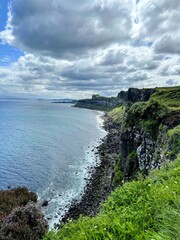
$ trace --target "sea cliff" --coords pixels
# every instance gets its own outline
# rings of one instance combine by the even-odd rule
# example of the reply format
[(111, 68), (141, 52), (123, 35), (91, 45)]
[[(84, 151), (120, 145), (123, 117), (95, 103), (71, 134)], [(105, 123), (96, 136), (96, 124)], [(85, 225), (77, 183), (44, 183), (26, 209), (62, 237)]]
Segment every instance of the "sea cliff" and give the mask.
[(127, 91), (121, 91), (116, 98), (108, 99), (98, 96), (93, 96), (91, 100), (82, 100), (78, 102), (76, 106), (98, 109), (111, 110), (106, 112), (104, 126), (108, 133), (102, 144), (95, 150), (95, 154), (99, 154), (101, 160), (99, 165), (91, 170), (91, 179), (87, 183), (84, 194), (80, 202), (74, 201), (58, 227), (60, 228), (58, 232), (51, 231), (43, 237), (46, 240), (57, 239), (89, 239), (167, 239), (178, 239), (180, 231), (180, 213), (179, 209), (180, 189), (180, 93), (180, 87), (174, 87), (170, 88), (140, 89), (130, 89)]
[[(160, 88), (144, 90), (130, 89), (126, 92), (122, 92), (118, 95), (121, 100), (114, 109), (106, 113), (105, 127), (109, 132), (103, 143), (98, 149), (101, 159), (101, 165), (97, 167), (92, 175), (92, 179), (88, 184), (85, 194), (80, 203), (75, 202), (70, 209), (69, 213), (64, 217), (64, 224), (57, 233), (50, 232), (44, 239), (72, 239), (76, 238), (83, 239), (175, 239), (179, 236), (180, 230), (178, 226), (180, 222), (180, 212), (178, 206), (179, 205), (180, 193), (179, 181), (180, 177), (179, 161), (180, 143), (180, 87), (172, 88)], [(87, 100), (83, 105), (86, 107)], [(80, 215), (91, 217), (80, 217)], [(78, 219), (73, 221), (69, 219)]]
[(146, 176), (154, 169), (159, 169), (164, 165), (169, 163), (175, 159), (180, 149), (180, 125), (180, 107), (179, 103), (180, 97), (180, 88), (166, 88), (150, 89), (146, 90), (142, 89), (130, 89), (122, 95), (127, 100), (126, 104), (121, 105), (106, 113), (104, 126), (108, 133), (101, 146), (98, 147), (97, 152), (101, 159), (101, 164), (94, 169), (91, 180), (87, 185), (84, 196), (82, 198), (81, 202), (73, 202), (69, 211), (62, 221), (66, 222), (72, 218), (76, 219), (81, 215), (95, 216), (100, 211), (100, 203), (104, 201), (109, 195), (112, 190), (123, 183), (137, 178), (140, 173), (144, 176)]

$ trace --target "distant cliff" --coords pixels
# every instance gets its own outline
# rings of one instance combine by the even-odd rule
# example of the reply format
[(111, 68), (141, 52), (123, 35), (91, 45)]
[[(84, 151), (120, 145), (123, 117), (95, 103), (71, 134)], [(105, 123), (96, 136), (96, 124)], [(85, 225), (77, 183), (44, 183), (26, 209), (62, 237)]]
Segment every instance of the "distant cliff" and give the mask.
[(93, 95), (92, 98), (93, 99), (87, 99), (79, 100), (75, 105), (75, 107), (91, 109), (101, 110), (106, 111), (112, 109), (117, 106), (117, 99), (116, 97), (112, 97), (110, 98), (97, 95)]
[(87, 99), (79, 100), (75, 105), (75, 107), (86, 108), (91, 109), (102, 110), (107, 111), (112, 109), (120, 105), (130, 105), (138, 101), (147, 101), (150, 97), (155, 91), (155, 89), (145, 89), (129, 88), (128, 91), (122, 91), (116, 96), (118, 97), (105, 97), (98, 95), (94, 95), (93, 94), (92, 99)]

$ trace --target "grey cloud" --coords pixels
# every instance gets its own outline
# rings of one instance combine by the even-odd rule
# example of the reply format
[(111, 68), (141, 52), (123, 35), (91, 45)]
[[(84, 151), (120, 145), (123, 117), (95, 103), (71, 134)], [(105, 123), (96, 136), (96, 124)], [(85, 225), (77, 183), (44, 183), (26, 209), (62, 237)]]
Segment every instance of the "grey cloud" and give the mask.
[(113, 65), (120, 64), (124, 62), (124, 59), (126, 55), (127, 51), (126, 49), (119, 49), (121, 50), (114, 49), (110, 49), (110, 50), (106, 52), (106, 53), (103, 57), (101, 61), (101, 65)]
[(127, 65), (130, 66), (136, 70), (153, 70), (157, 68), (158, 66), (158, 62), (156, 61), (152, 58), (148, 58), (148, 56), (146, 57), (145, 55), (143, 58), (141, 54), (141, 57), (135, 56), (130, 57), (129, 60), (127, 57)]
[(170, 79), (166, 81), (166, 84), (170, 86), (177, 85), (178, 83), (179, 82), (174, 79)]
[(180, 34), (177, 36), (172, 36), (168, 34), (166, 34), (161, 37), (161, 38), (156, 41), (155, 40), (154, 46), (155, 50), (157, 53), (180, 54), (180, 43), (179, 45)]
[(166, 0), (158, 0), (160, 1), (152, 0), (148, 0), (146, 1), (140, 1), (139, 6), (140, 19), (142, 26), (141, 31), (142, 31), (150, 37), (153, 36), (158, 36), (159, 38), (159, 34), (164, 34), (168, 32), (173, 32), (179, 30), (179, 27), (177, 23), (179, 22), (180, 18), (180, 5), (179, 1), (175, 0), (170, 0), (172, 1)]
[(117, 70), (119, 65), (119, 71), (121, 67), (124, 72), (131, 72), (139, 70), (153, 70), (157, 68), (159, 64), (160, 63), (156, 60), (155, 60), (151, 50), (147, 47), (136, 47), (124, 46), (122, 44), (120, 48), (115, 47), (114, 49), (107, 49), (100, 62), (101, 65), (108, 66), (117, 65), (116, 68)]
[(116, 87), (121, 85), (120, 81), (119, 83), (115, 82), (110, 79), (109, 80), (105, 82), (104, 79), (101, 79), (97, 81), (93, 80), (89, 81), (77, 81), (69, 80), (65, 82), (59, 81), (53, 82), (46, 86), (46, 89), (51, 91), (53, 90), (62, 89), (62, 88), (66, 89), (66, 90), (70, 88), (71, 90), (78, 91), (90, 90), (99, 91), (109, 90), (110, 92), (115, 89), (118, 91)]
[(150, 77), (147, 75), (148, 74), (142, 71), (138, 71), (136, 72), (132, 74), (131, 74), (125, 78), (127, 82), (132, 83), (140, 81), (142, 81), (146, 80)]
[(62, 77), (64, 78), (76, 80), (90, 80), (95, 79), (97, 80), (102, 78), (106, 79), (107, 78), (111, 78), (112, 74), (106, 72), (106, 70), (102, 71), (99, 69), (95, 67), (91, 68), (86, 68), (86, 69), (79, 67), (78, 69), (74, 68), (67, 68), (67, 69), (62, 71), (61, 74)]
[(143, 41), (148, 43), (149, 42), (154, 43), (153, 47), (156, 53), (180, 54), (179, 42), (180, 32), (179, 24), (180, 20), (180, 2), (176, 0), (157, 0), (159, 1), (153, 0), (148, 0), (144, 1), (139, 1), (139, 9), (140, 29), (138, 37), (134, 40), (141, 42)]
[(25, 50), (52, 56), (57, 57), (74, 53), (80, 54), (85, 50), (106, 46), (115, 42), (121, 42), (129, 39), (131, 26), (132, 24), (130, 14), (129, 5), (120, 0), (108, 1), (83, 0), (85, 1), (77, 0), (76, 2), (63, 0), (46, 0), (46, 2), (43, 0), (15, 0), (12, 2), (11, 13), (11, 19), (10, 24), (12, 28), (12, 33), (14, 37), (14, 44), (15, 44)]

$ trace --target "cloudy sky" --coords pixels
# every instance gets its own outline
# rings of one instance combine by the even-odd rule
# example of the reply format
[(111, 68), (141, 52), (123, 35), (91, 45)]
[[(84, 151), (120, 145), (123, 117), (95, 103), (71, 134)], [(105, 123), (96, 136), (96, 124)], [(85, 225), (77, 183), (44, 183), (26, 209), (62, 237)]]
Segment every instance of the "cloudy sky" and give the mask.
[(176, 0), (57, 0), (0, 0), (0, 96), (18, 96), (54, 98), (82, 98), (89, 97), (95, 93), (108, 96), (115, 96), (120, 90), (132, 87), (148, 87), (180, 85), (180, 1)]

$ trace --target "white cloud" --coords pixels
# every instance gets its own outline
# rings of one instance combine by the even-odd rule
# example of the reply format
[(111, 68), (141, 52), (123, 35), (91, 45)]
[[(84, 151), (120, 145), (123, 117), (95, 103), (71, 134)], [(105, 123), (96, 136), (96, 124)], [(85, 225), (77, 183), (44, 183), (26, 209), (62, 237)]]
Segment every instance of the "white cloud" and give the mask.
[(180, 2), (173, 0), (142, 0), (136, 5), (136, 0), (52, 0), (13, 0), (6, 29), (0, 33), (0, 37), (3, 41), (21, 48), (25, 52), (25, 56), (20, 57), (18, 61), (6, 67), (0, 67), (0, 94), (14, 94), (53, 97), (72, 97), (79, 98), (88, 97), (95, 93), (110, 95), (115, 95), (122, 89), (126, 89), (130, 87), (150, 87), (176, 85), (180, 84), (180, 49), (179, 45), (180, 31), (178, 24), (180, 21)]

